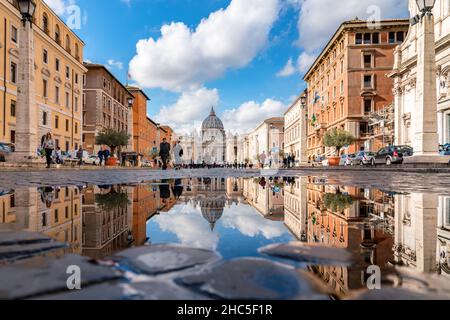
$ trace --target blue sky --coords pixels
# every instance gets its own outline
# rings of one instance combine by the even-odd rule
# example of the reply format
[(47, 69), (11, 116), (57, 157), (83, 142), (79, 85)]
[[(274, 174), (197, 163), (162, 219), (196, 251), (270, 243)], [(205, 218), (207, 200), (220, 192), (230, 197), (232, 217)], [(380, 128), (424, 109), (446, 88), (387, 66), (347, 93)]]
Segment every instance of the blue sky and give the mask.
[[(214, 105), (228, 129), (235, 131), (248, 131), (266, 117), (281, 115), (303, 88), (302, 75), (312, 62), (319, 51), (342, 21), (357, 16), (364, 18), (378, 13), (381, 17), (408, 17), (407, 0), (349, 0), (344, 3), (328, 0), (109, 0), (46, 0), (57, 12), (68, 19), (68, 5), (77, 5), (81, 9), (83, 22), (80, 29), (75, 31), (85, 41), (85, 60), (108, 65), (110, 69), (121, 81), (126, 82), (128, 69), (132, 76), (130, 83), (140, 85), (152, 99), (148, 106), (148, 113), (155, 120), (172, 125), (176, 130), (186, 131), (198, 126), (202, 119), (206, 117), (210, 106)], [(335, 7), (333, 14), (324, 18), (323, 7)]]

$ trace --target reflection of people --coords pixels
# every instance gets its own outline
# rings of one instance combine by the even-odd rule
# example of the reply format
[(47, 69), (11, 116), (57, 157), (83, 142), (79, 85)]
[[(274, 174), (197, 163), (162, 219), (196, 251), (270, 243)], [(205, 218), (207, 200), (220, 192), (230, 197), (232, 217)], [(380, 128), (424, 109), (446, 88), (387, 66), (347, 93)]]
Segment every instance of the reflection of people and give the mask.
[(162, 143), (160, 145), (160, 156), (162, 160), (163, 165), (162, 168), (163, 170), (167, 170), (167, 164), (170, 154), (170, 150), (171, 148), (169, 143), (168, 143), (166, 138), (164, 138)]
[(266, 154), (264, 150), (263, 152), (260, 156), (260, 166), (263, 167), (265, 166), (266, 156)]
[(177, 179), (176, 178), (174, 187), (172, 188), (172, 192), (177, 200), (181, 197), (184, 189), (182, 184), (181, 179)]
[(166, 203), (168, 198), (169, 200), (170, 198), (170, 187), (168, 181), (169, 180), (164, 179), (163, 181), (162, 179), (160, 186), (159, 184), (160, 198), (163, 199), (163, 203)]

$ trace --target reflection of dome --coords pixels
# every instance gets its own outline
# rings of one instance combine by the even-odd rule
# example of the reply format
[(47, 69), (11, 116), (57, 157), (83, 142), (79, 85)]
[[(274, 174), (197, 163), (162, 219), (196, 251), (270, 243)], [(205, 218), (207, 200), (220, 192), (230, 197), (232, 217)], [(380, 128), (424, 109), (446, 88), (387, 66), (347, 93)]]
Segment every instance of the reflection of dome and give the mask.
[(224, 130), (224, 126), (222, 122), (216, 115), (216, 114), (213, 107), (211, 110), (211, 111), (210, 115), (204, 120), (202, 126), (202, 130), (215, 129)]
[(214, 229), (216, 224), (220, 219), (222, 217), (225, 205), (225, 201), (220, 199), (204, 199), (206, 200), (201, 200), (201, 208), (202, 216), (209, 222), (212, 232)]

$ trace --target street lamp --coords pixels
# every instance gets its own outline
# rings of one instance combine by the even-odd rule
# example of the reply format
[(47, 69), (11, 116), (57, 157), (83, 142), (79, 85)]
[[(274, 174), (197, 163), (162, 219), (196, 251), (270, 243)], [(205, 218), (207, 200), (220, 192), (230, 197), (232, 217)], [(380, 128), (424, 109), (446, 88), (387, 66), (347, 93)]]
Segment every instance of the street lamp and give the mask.
[(19, 10), (22, 16), (22, 20), (24, 24), (24, 26), (27, 21), (32, 22), (32, 18), (33, 18), (36, 7), (36, 3), (32, 0), (18, 0)]
[(301, 104), (302, 108), (305, 108), (307, 102), (307, 98), (306, 95), (302, 95), (300, 99)]
[(426, 13), (431, 13), (432, 10), (435, 4), (436, 0), (416, 0), (416, 3), (419, 9), (419, 11), (425, 14)]
[(130, 108), (132, 106), (134, 102), (134, 99), (132, 98), (128, 98), (128, 104)]

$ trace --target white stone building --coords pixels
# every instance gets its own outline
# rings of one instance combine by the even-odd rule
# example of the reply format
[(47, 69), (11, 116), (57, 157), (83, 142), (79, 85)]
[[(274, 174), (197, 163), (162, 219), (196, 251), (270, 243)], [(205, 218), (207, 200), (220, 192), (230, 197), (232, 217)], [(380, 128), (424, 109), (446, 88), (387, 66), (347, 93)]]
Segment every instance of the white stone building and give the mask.
[(271, 153), (275, 162), (282, 160), (278, 157), (284, 148), (284, 118), (276, 117), (278, 118), (269, 118), (256, 127), (252, 132), (248, 134), (247, 140), (247, 146), (244, 146), (244, 152), (247, 153), (248, 159), (250, 163), (255, 165), (259, 163), (259, 156), (264, 153), (266, 154), (266, 158), (268, 159)]
[(301, 96), (299, 96), (293, 103), (285, 113), (284, 116), (285, 125), (284, 140), (285, 145), (284, 152), (286, 155), (289, 154), (295, 157), (296, 161), (303, 163), (307, 163), (307, 142), (306, 119), (306, 113), (301, 104)]
[[(414, 147), (416, 139), (414, 131), (418, 128), (421, 116), (415, 110), (420, 98), (421, 83), (417, 83), (419, 66), (417, 65), (418, 55), (422, 43), (421, 23), (411, 26), (405, 42), (396, 49), (394, 71), (391, 76), (394, 80), (395, 129), (395, 145), (410, 145)], [(436, 118), (440, 144), (450, 143), (450, 1), (446, 0), (437, 0), (433, 10), (434, 18), (436, 61), (436, 79), (437, 101), (437, 111)], [(409, 9), (412, 17), (418, 14), (417, 4), (415, 0), (409, 0)], [(434, 48), (428, 48), (430, 51)]]

